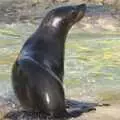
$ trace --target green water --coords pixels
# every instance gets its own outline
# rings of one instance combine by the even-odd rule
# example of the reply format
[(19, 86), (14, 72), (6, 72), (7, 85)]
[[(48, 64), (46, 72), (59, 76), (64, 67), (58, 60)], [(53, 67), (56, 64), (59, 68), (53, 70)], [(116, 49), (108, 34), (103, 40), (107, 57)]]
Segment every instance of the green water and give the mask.
[[(79, 98), (80, 97), (84, 96), (91, 97), (97, 97), (102, 99), (105, 100), (111, 99), (111, 100), (115, 99), (120, 100), (120, 91), (119, 93), (120, 87), (120, 35), (118, 34), (98, 34), (84, 33), (74, 32), (74, 29), (72, 29), (68, 37), (66, 42), (65, 59), (65, 76), (64, 78), (66, 94), (67, 96), (72, 97), (74, 96)], [(24, 42), (28, 37), (30, 35), (35, 31), (36, 28), (37, 27), (31, 24), (13, 24), (11, 25), (1, 25), (0, 28), (0, 83), (0, 88), (1, 94), (10, 91), (11, 87), (10, 81), (11, 69), (13, 63)]]
[[(107, 34), (96, 34), (76, 33), (72, 34), (72, 32), (69, 36), (70, 41), (67, 42), (66, 47), (66, 57), (65, 66), (66, 64), (65, 71), (66, 71), (65, 78), (67, 87), (68, 89), (69, 87), (71, 91), (71, 92), (68, 91), (69, 96), (75, 95), (80, 97), (86, 95), (86, 96), (90, 96), (97, 97), (102, 100), (111, 100), (115, 99), (116, 100), (120, 100), (120, 37), (119, 35)], [(76, 92), (72, 92), (75, 90), (71, 89), (72, 88), (76, 88)]]

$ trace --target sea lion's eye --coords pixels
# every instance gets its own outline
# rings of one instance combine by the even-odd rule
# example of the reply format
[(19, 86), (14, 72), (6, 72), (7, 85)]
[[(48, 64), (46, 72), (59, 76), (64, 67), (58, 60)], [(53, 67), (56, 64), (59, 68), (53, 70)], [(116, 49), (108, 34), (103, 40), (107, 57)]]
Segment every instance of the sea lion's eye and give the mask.
[(72, 14), (73, 17), (76, 17), (76, 11), (73, 10), (71, 14)]
[(64, 20), (60, 23), (65, 24), (65, 20)]

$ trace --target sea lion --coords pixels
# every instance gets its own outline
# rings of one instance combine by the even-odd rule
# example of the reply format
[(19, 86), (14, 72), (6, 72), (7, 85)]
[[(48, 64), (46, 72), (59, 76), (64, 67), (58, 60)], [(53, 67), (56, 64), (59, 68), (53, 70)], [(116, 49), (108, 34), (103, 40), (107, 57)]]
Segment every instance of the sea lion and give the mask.
[(35, 111), (37, 111), (44, 114), (56, 117), (63, 116), (70, 114), (66, 110), (65, 102), (65, 98), (63, 86), (64, 64), (64, 46), (67, 34), (71, 27), (82, 18), (83, 18), (86, 8), (86, 4), (80, 4), (82, 5), (69, 6), (59, 7), (51, 10), (42, 21), (41, 24), (34, 34), (30, 37), (28, 39), (23, 46), (13, 66), (12, 71), (12, 82), (14, 91), (21, 104), (25, 109), (29, 109)]

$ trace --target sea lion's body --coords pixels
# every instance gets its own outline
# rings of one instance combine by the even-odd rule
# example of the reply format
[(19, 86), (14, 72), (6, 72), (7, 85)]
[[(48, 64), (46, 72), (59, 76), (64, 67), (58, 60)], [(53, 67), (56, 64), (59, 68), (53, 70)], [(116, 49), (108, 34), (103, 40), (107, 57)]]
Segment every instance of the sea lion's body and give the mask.
[(37, 30), (25, 43), (13, 66), (12, 75), (12, 81), (14, 90), (21, 104), (24, 108), (29, 109), (36, 111), (38, 111), (45, 114), (55, 116), (63, 116), (66, 114), (65, 101), (64, 91), (62, 83), (63, 79), (64, 71), (64, 45), (67, 34), (72, 25), (82, 18), (84, 14), (86, 8), (84, 4), (77, 6), (72, 6), (62, 7), (55, 9), (54, 9), (47, 14), (47, 15), (43, 20), (40, 26)]

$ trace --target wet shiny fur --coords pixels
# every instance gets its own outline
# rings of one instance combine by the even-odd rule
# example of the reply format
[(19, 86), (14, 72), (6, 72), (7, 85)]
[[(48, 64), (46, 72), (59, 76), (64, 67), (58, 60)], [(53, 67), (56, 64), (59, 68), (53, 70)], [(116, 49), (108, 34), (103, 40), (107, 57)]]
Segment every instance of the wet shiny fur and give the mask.
[(72, 25), (79, 21), (84, 15), (86, 7), (85, 4), (80, 4), (82, 5), (70, 6), (60, 7), (52, 10), (49, 12), (43, 20), (41, 24), (34, 34), (26, 41), (17, 58), (13, 66), (12, 73), (12, 81), (14, 90), (16, 95), (24, 109), (29, 110), (36, 112), (38, 112), (47, 116), (58, 117), (63, 117), (69, 115), (73, 116), (72, 115), (73, 111), (69, 113), (66, 111), (65, 98), (63, 86), (64, 66), (64, 45), (66, 38), (68, 32)]

